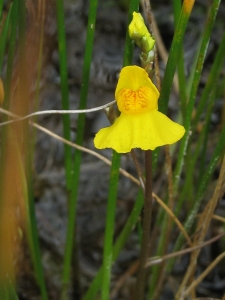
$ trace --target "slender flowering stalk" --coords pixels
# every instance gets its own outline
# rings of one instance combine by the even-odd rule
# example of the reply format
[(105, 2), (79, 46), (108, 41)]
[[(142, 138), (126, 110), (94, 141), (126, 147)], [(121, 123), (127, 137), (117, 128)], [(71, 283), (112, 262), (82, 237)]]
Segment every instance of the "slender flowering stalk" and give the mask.
[(133, 12), (133, 17), (132, 21), (129, 26), (129, 35), (132, 40), (134, 40), (136, 44), (140, 47), (141, 51), (140, 57), (141, 65), (147, 72), (150, 76), (154, 74), (154, 69), (155, 45), (155, 41), (154, 39), (149, 32), (140, 13)]

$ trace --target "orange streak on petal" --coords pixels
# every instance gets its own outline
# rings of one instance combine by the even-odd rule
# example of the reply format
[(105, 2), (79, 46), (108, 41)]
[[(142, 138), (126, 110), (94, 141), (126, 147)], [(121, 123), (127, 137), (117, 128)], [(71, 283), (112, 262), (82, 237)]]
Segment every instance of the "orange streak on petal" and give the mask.
[(157, 109), (157, 98), (150, 88), (148, 87), (142, 87), (137, 90), (138, 91), (133, 91), (129, 89), (125, 88), (120, 91), (118, 95), (118, 106), (120, 111), (125, 113), (128, 114), (136, 114), (145, 112), (150, 111), (154, 109)]

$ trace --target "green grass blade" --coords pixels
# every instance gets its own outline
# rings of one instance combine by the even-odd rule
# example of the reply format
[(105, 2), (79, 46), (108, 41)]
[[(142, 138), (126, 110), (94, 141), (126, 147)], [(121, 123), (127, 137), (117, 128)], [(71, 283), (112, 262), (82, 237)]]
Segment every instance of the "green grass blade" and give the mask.
[[(77, 196), (79, 184), (79, 179), (81, 160), (81, 151), (75, 149), (75, 157), (73, 170), (72, 181), (72, 191), (69, 199), (68, 216), (68, 226), (66, 240), (65, 253), (63, 269), (63, 278), (62, 299), (67, 299), (66, 292), (67, 291), (70, 279), (70, 275), (72, 256), (75, 223), (77, 202)], [(80, 99), (79, 109), (85, 109), (86, 107), (90, 73), (90, 69), (92, 57), (92, 52), (94, 39), (96, 16), (97, 10), (98, 0), (91, 0), (90, 4), (88, 22), (87, 29), (86, 44), (84, 58)], [(79, 114), (78, 118), (77, 127), (77, 131), (76, 144), (82, 145), (83, 141), (85, 121), (85, 114)]]
[(201, 73), (209, 42), (212, 30), (217, 13), (220, 4), (220, 0), (214, 0), (210, 10), (205, 28), (202, 42), (200, 50), (197, 64), (194, 76), (191, 90), (189, 100), (186, 111), (185, 115), (184, 126), (186, 130), (184, 137), (181, 140), (180, 148), (179, 149), (178, 158), (174, 174), (174, 189), (175, 193), (176, 193), (180, 176), (187, 147), (190, 134), (191, 122), (192, 113), (194, 106), (195, 100), (200, 79)]
[(12, 284), (11, 282), (9, 285), (9, 299), (12, 300), (19, 300), (19, 299), (16, 293), (15, 289)]
[(1, 32), (0, 41), (0, 72), (2, 72), (2, 68), (3, 60), (5, 52), (7, 40), (8, 35), (9, 31), (10, 21), (11, 17), (11, 13), (13, 4), (11, 4), (5, 21)]
[(120, 155), (113, 150), (112, 167), (111, 165), (110, 181), (109, 192), (108, 196), (107, 211), (105, 227), (104, 243), (103, 264), (103, 272), (101, 292), (101, 300), (109, 300), (110, 286), (111, 269), (112, 261), (112, 252), (113, 252), (112, 248), (113, 242), (114, 226), (116, 210), (117, 191), (119, 176), (120, 159)]
[[(164, 115), (167, 111), (168, 104), (174, 76), (177, 64), (177, 57), (181, 57), (180, 56), (184, 34), (186, 30), (187, 25), (192, 9), (193, 3), (194, 5), (194, 0), (190, 1), (184, 0), (180, 15), (179, 20), (177, 24), (170, 51), (162, 84), (159, 101), (158, 103), (159, 109)], [(159, 147), (153, 151), (153, 173), (155, 172), (157, 161), (159, 151)], [(181, 80), (181, 85), (182, 83), (183, 78)], [(184, 103), (183, 99), (181, 103)], [(184, 106), (183, 104), (180, 105)]]
[(7, 66), (5, 84), (5, 97), (3, 105), (5, 109), (8, 109), (10, 93), (13, 67), (15, 53), (16, 45), (17, 28), (18, 24), (18, 0), (14, 0), (12, 4), (11, 12), (10, 25), (10, 33), (9, 31), (10, 36), (8, 50)]
[(192, 8), (193, 2), (195, 1), (189, 1), (190, 5), (190, 7), (188, 6), (187, 8), (187, 3), (188, 1), (184, 1), (183, 4), (180, 16), (175, 32), (170, 51), (166, 68), (162, 84), (162, 87), (159, 102), (159, 110), (164, 113), (166, 113), (168, 105), (170, 93), (171, 91), (173, 80), (174, 75), (177, 64), (177, 57), (179, 57), (182, 45), (182, 43), (184, 35), (190, 15)]
[[(112, 259), (113, 263), (116, 260), (125, 244), (128, 238), (139, 218), (141, 210), (142, 210), (144, 201), (143, 194), (144, 193), (140, 190), (138, 195), (131, 213), (125, 225), (113, 247), (113, 252)], [(95, 298), (100, 288), (102, 283), (103, 273), (103, 265), (98, 272), (90, 287), (85, 295), (82, 300), (91, 300)]]
[[(207, 110), (205, 118), (205, 124), (198, 138), (196, 146), (194, 150), (194, 153), (188, 152), (187, 158), (188, 158), (186, 165), (187, 165), (185, 183), (179, 196), (179, 201), (176, 205), (176, 209), (175, 214), (178, 216), (185, 199), (188, 199), (189, 203), (189, 205), (191, 205), (191, 201), (195, 201), (195, 200), (192, 196), (192, 194), (196, 191), (193, 191), (193, 176), (199, 157), (202, 161), (203, 153), (200, 153), (202, 148), (204, 153), (205, 150), (206, 152), (207, 147), (206, 142), (207, 144), (208, 131), (210, 124), (213, 105), (216, 98), (216, 91), (218, 87), (216, 85), (211, 92), (209, 96), (209, 103), (207, 106)], [(200, 170), (198, 173), (200, 174), (204, 174), (204, 172)]]
[[(183, 118), (184, 118), (187, 100), (186, 81), (185, 76), (184, 59), (183, 48), (181, 45), (180, 54), (178, 60), (177, 71), (178, 75), (179, 89), (179, 95), (182, 113)], [(181, 10), (181, 4), (180, 0), (173, 0), (173, 4), (174, 20), (175, 28), (176, 28), (178, 23)]]
[(193, 126), (196, 126), (197, 122), (198, 122), (202, 112), (203, 112), (204, 108), (207, 107), (207, 102), (208, 96), (218, 78), (225, 61), (225, 54), (224, 56), (225, 50), (225, 32), (220, 43), (220, 45), (215, 57), (213, 64), (208, 77), (207, 80), (205, 87), (199, 102), (196, 112), (193, 122)]
[(2, 20), (2, 16), (3, 8), (4, 0), (0, 0), (0, 20)]
[[(219, 137), (219, 139), (209, 164), (205, 172), (200, 181), (198, 190), (195, 199), (194, 205), (190, 212), (188, 217), (186, 221), (185, 222), (184, 227), (188, 233), (195, 219), (202, 200), (208, 184), (217, 164), (221, 156), (224, 152), (225, 146), (225, 125)], [(173, 251), (177, 251), (181, 246), (183, 242), (183, 236), (181, 233), (178, 238), (174, 247)], [(168, 270), (170, 271), (173, 265), (174, 261), (174, 259), (173, 259), (169, 262), (168, 266)]]
[(48, 298), (46, 286), (43, 269), (42, 264), (41, 254), (40, 247), (38, 232), (37, 226), (37, 222), (35, 212), (34, 197), (32, 188), (30, 187), (31, 181), (31, 177), (28, 183), (28, 188), (29, 208), (29, 217), (30, 221), (29, 228), (30, 239), (29, 237), (33, 262), (34, 264), (35, 273), (39, 287), (41, 292), (41, 296), (43, 300), (47, 300)]
[[(68, 79), (67, 58), (66, 43), (65, 28), (64, 11), (63, 0), (57, 0), (56, 3), (57, 25), (58, 35), (58, 44), (59, 56), (60, 74), (61, 86), (62, 108), (64, 110), (69, 110), (69, 94)], [(66, 179), (67, 191), (70, 191), (72, 182), (71, 183), (72, 175), (71, 177), (72, 171), (72, 162), (71, 155), (72, 157), (71, 146), (64, 144), (64, 158), (66, 174)], [(70, 140), (70, 114), (65, 114), (62, 116), (63, 120), (63, 135), (65, 139)]]

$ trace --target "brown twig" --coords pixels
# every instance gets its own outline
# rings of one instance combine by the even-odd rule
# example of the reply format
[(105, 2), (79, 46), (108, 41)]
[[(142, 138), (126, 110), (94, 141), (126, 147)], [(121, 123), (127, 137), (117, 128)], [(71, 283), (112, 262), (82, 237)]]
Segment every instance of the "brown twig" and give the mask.
[(190, 246), (192, 246), (192, 242), (185, 229), (181, 223), (177, 218), (172, 211), (158, 196), (153, 193), (153, 196), (160, 205), (161, 207), (165, 209), (168, 214), (174, 221), (177, 225), (180, 230), (183, 234), (187, 241)]
[(139, 163), (135, 152), (133, 148), (131, 151), (131, 155), (137, 171), (141, 187), (144, 193), (145, 189), (145, 179), (144, 177)]
[(129, 268), (119, 279), (116, 283), (115, 286), (110, 295), (110, 299), (114, 299), (116, 295), (117, 295), (119, 291), (124, 285), (124, 284), (128, 277), (129, 277), (136, 273), (137, 269), (139, 265), (139, 260), (136, 260)]
[(225, 252), (224, 252), (218, 256), (205, 270), (196, 280), (192, 282), (192, 284), (184, 291), (183, 296), (188, 296), (188, 294), (190, 294), (197, 286), (210, 272), (225, 256)]
[(197, 249), (200, 249), (218, 240), (224, 236), (225, 236), (225, 232), (224, 232), (205, 242), (200, 244), (200, 245), (192, 247), (186, 249), (171, 253), (161, 257), (154, 257), (149, 259), (145, 267), (147, 268), (152, 266), (155, 265), (160, 264), (165, 261), (172, 258), (189, 253)]

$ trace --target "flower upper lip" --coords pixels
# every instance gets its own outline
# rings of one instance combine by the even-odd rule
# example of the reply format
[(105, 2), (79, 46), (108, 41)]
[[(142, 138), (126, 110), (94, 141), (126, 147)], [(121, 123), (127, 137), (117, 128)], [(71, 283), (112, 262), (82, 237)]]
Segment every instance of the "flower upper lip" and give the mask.
[(157, 98), (158, 100), (159, 96), (159, 92), (148, 76), (147, 72), (142, 68), (137, 66), (127, 66), (122, 69), (120, 75), (118, 83), (116, 89), (115, 94), (115, 98), (118, 102), (118, 93), (124, 88), (131, 89), (129, 90), (136, 91), (140, 89), (140, 88), (145, 86), (150, 88), (152, 91), (152, 96)]

